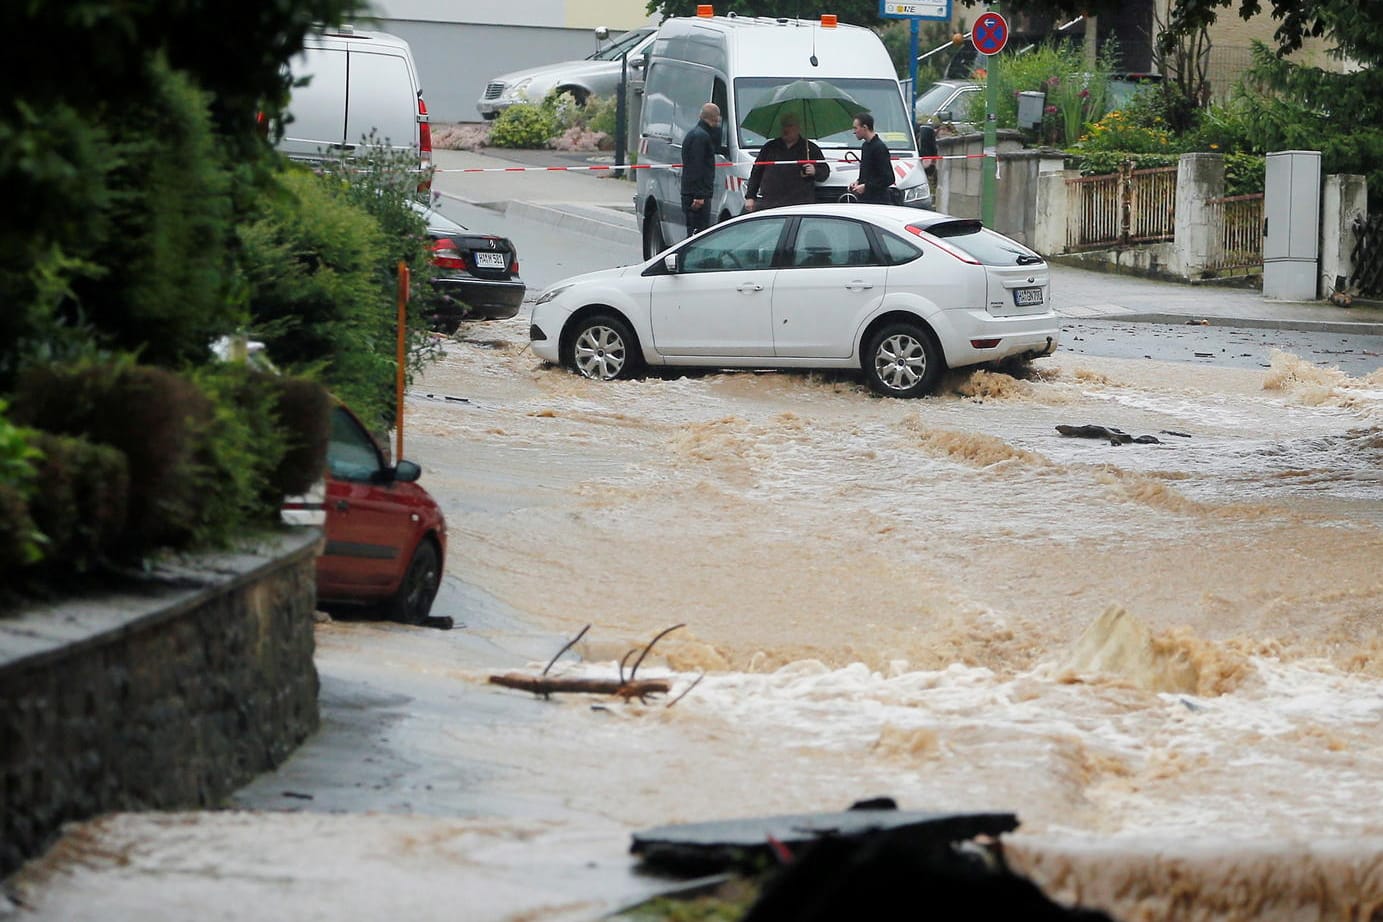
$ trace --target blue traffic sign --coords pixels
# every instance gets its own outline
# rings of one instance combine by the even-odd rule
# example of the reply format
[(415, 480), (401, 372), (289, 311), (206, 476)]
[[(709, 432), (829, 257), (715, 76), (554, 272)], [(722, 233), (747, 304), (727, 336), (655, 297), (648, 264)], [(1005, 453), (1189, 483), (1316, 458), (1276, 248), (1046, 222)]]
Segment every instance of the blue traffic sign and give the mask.
[(975, 48), (980, 53), (987, 55), (995, 55), (1002, 51), (1008, 41), (1009, 33), (1008, 23), (1001, 14), (993, 12), (985, 12), (977, 18), (972, 28), (971, 38)]
[(949, 22), (952, 18), (952, 0), (879, 0), (879, 12), (881, 17)]

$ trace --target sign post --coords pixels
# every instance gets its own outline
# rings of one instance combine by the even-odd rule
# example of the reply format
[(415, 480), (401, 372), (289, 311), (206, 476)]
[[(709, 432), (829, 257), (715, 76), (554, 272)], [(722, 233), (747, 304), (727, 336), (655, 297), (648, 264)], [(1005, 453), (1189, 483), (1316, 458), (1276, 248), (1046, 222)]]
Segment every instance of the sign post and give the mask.
[(981, 219), (985, 227), (994, 227), (997, 171), (997, 122), (999, 54), (1007, 44), (1009, 33), (1008, 22), (993, 8), (978, 16), (972, 28), (971, 37), (977, 52), (986, 56), (986, 114), (984, 132), (984, 158), (982, 162), (982, 186)]
[(952, 0), (879, 0), (879, 15), (886, 18), (910, 19), (910, 49), (909, 53), (911, 85), (912, 89), (908, 103), (909, 121), (915, 124), (916, 116), (918, 53), (920, 22), (924, 20), (950, 22), (952, 18)]

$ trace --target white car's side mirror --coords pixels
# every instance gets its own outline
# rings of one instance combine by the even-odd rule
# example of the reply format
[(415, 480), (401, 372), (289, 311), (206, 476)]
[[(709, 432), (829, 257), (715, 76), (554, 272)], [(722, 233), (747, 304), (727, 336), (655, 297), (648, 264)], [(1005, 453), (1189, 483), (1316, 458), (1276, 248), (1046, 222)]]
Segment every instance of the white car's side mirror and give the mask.
[(603, 42), (609, 38), (609, 30), (606, 26), (595, 27), (594, 33), (597, 40)]
[(676, 274), (678, 270), (678, 255), (674, 252), (664, 257), (663, 262), (664, 266), (669, 274)]

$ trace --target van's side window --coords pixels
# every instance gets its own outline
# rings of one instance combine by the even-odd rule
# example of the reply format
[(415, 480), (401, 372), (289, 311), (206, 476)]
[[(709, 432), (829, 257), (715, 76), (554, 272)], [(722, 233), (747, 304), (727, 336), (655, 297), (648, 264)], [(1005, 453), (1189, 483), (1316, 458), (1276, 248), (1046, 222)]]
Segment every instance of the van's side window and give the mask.
[(697, 124), (702, 106), (711, 99), (713, 73), (705, 68), (673, 63), (672, 82), (665, 85), (676, 109), (672, 142), (680, 144), (686, 132)]
[(651, 137), (672, 138), (675, 115), (673, 99), (669, 94), (670, 89), (675, 83), (673, 71), (675, 65), (668, 63), (659, 63), (652, 66), (647, 77), (643, 103), (644, 134)]
[(728, 96), (726, 85), (722, 79), (716, 78), (713, 87), (711, 101), (715, 103), (721, 111), (723, 122), (721, 133), (722, 143), (727, 143), (731, 133), (728, 123), (729, 119)]

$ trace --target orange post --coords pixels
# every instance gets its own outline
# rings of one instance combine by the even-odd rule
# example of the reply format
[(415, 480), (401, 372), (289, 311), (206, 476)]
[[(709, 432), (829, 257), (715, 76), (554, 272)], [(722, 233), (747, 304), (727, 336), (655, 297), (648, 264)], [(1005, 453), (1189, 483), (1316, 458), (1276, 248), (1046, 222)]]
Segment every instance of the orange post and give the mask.
[(404, 404), (407, 334), (407, 310), (410, 288), (410, 270), (402, 260), (398, 264), (397, 309), (396, 401), (396, 441), (394, 463), (397, 464), (403, 457), (404, 429)]

